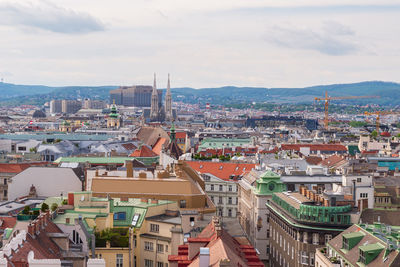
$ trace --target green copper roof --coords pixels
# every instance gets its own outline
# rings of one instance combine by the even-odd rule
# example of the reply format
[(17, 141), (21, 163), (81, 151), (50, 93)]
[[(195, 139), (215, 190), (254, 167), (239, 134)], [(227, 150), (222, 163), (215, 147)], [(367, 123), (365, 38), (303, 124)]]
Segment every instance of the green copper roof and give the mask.
[(241, 146), (246, 145), (251, 143), (251, 139), (250, 138), (242, 139), (219, 138), (204, 138), (199, 146), (199, 151), (200, 149), (211, 148), (224, 148)]
[(272, 195), (273, 193), (282, 192), (286, 190), (286, 186), (282, 181), (281, 183), (280, 177), (279, 175), (271, 171), (267, 171), (261, 175), (259, 179), (256, 180), (256, 185), (254, 191), (256, 194), (261, 195)]

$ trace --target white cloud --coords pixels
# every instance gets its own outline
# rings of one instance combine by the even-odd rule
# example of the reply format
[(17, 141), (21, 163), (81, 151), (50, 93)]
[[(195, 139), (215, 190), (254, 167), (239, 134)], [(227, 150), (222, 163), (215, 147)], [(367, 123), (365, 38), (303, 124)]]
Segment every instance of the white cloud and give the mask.
[(28, 28), (32, 28), (45, 30), (58, 33), (73, 34), (77, 34), (98, 31), (102, 31), (105, 29), (104, 24), (97, 19), (87, 13), (77, 12), (70, 9), (66, 9), (46, 1), (42, 1), (38, 2), (26, 2), (22, 4), (15, 2), (6, 2), (0, 3), (0, 24), (4, 25)]
[(292, 25), (288, 26), (274, 26), (268, 29), (266, 35), (266, 40), (279, 46), (295, 49), (300, 49), (315, 50), (323, 54), (339, 56), (357, 52), (360, 48), (351, 40), (344, 38), (346, 36), (352, 36), (355, 34), (352, 29), (339, 23), (330, 21), (331, 22), (325, 22), (321, 29), (300, 28)]

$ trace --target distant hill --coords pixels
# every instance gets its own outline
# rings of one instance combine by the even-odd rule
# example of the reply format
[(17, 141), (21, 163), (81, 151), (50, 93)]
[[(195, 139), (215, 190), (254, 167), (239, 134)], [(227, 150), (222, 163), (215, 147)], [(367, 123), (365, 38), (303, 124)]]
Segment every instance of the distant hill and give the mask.
[(196, 90), (191, 88), (177, 88), (172, 90), (174, 100), (179, 99), (194, 103), (197, 102), (208, 102), (215, 104), (255, 102), (295, 103), (305, 103), (314, 101), (314, 97), (323, 97), (326, 90), (330, 96), (362, 96), (371, 95), (380, 96), (380, 99), (361, 99), (337, 101), (336, 103), (353, 103), (362, 104), (371, 103), (387, 105), (400, 105), (400, 84), (389, 82), (372, 81), (370, 82), (365, 82), (346, 84), (323, 85), (301, 88), (268, 88), (246, 87), (239, 87), (229, 86), (217, 88), (209, 88)]
[[(323, 85), (301, 88), (273, 88), (251, 87), (242, 87), (228, 86), (216, 88), (204, 88), (198, 89), (188, 88), (174, 88), (171, 90), (174, 101), (178, 100), (188, 103), (199, 103), (224, 104), (256, 102), (283, 103), (309, 103), (314, 101), (314, 97), (318, 96), (323, 97), (326, 90), (330, 96), (345, 96), (352, 95), (356, 96), (367, 95), (379, 95), (380, 99), (361, 99), (337, 101), (336, 103), (363, 104), (370, 103), (393, 106), (400, 105), (400, 83), (373, 81), (365, 82), (346, 84)], [(52, 99), (65, 99), (88, 98), (101, 99), (105, 100), (109, 99), (109, 90), (119, 87), (117, 86), (81, 86), (59, 87), (52, 87), (37, 85), (17, 85), (4, 83), (0, 83), (0, 102), (4, 105), (35, 104), (40, 105)]]

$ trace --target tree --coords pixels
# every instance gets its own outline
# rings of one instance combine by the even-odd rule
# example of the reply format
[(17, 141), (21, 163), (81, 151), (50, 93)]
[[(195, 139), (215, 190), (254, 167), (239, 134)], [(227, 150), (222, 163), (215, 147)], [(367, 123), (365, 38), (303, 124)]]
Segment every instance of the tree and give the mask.
[(58, 204), (57, 203), (53, 203), (51, 206), (51, 210), (54, 212), (58, 207)]
[(379, 133), (375, 130), (371, 132), (371, 137), (376, 138), (377, 138), (378, 134)]
[(30, 212), (30, 206), (25, 206), (25, 207), (22, 212), (23, 214), (28, 215)]
[(41, 211), (43, 212), (47, 212), (45, 211), (49, 210), (49, 208), (48, 204), (44, 203), (43, 203), (41, 207)]

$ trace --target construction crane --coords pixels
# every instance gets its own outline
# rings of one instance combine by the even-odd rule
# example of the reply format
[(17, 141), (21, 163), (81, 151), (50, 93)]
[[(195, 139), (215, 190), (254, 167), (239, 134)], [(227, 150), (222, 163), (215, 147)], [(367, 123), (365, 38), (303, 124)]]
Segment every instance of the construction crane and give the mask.
[(367, 111), (363, 113), (366, 115), (376, 115), (376, 131), (379, 136), (380, 128), (380, 116), (382, 115), (399, 114), (400, 114), (400, 112), (398, 111), (381, 111), (367, 112)]
[(353, 99), (372, 98), (379, 98), (379, 96), (352, 96), (334, 97), (330, 97), (329, 98), (328, 93), (326, 90), (325, 95), (325, 97), (323, 98), (315, 97), (315, 101), (325, 101), (325, 105), (324, 103), (325, 108), (324, 127), (326, 129), (328, 129), (329, 117), (329, 110), (328, 112), (329, 105), (329, 101), (334, 100), (340, 100)]

